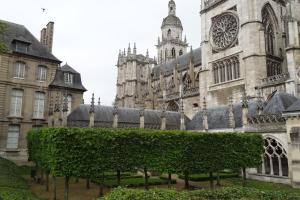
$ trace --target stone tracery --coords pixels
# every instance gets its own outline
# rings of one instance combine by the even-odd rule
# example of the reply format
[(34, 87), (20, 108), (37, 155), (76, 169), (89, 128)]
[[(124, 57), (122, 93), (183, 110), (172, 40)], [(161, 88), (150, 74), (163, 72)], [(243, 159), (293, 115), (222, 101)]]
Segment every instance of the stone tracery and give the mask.
[(232, 12), (226, 12), (213, 19), (213, 24), (211, 30), (211, 42), (214, 49), (215, 50), (223, 50), (233, 45), (236, 41), (239, 30), (239, 21), (237, 15)]

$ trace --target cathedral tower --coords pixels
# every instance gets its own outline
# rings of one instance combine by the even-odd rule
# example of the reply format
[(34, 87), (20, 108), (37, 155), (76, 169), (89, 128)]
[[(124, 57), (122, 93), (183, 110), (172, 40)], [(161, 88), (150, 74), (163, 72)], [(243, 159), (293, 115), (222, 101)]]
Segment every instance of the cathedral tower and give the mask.
[(158, 41), (157, 47), (158, 53), (158, 63), (162, 63), (175, 58), (186, 53), (188, 44), (187, 45), (186, 37), (183, 41), (182, 31), (183, 33), (183, 27), (181, 21), (176, 15), (176, 4), (174, 0), (170, 0), (168, 6), (168, 15), (163, 21), (161, 28), (162, 34), (161, 39), (159, 36)]
[(265, 97), (276, 91), (287, 91), (291, 85), (289, 78), (291, 74), (295, 74), (288, 67), (287, 50), (288, 52), (288, 38), (289, 34), (288, 25), (284, 19), (288, 10), (287, 1), (249, 0), (202, 0), (201, 16), (202, 62), (203, 71), (200, 76), (202, 82), (200, 94), (207, 95), (210, 106), (219, 105), (226, 105), (228, 96), (233, 96), (237, 103), (244, 89), (249, 96), (256, 97), (259, 88)]

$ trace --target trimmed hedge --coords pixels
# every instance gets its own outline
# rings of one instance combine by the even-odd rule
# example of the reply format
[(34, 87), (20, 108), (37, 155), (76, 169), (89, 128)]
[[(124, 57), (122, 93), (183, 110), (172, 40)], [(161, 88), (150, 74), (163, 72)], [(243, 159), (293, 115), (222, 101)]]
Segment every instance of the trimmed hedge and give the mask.
[(189, 192), (178, 192), (174, 190), (159, 189), (147, 191), (143, 190), (131, 189), (125, 189), (119, 188), (114, 190), (110, 193), (104, 197), (98, 200), (157, 200), (241, 200), (239, 199), (248, 200), (299, 200), (300, 197), (287, 193), (279, 192), (261, 191), (256, 189), (244, 188), (237, 187), (235, 188), (225, 188), (214, 190), (200, 190)]
[(110, 193), (106, 196), (98, 200), (186, 200), (188, 196), (187, 197), (187, 193), (181, 193), (174, 190), (162, 189), (156, 189), (147, 191), (143, 190), (135, 189), (129, 189), (117, 188)]
[(0, 199), (5, 200), (39, 200), (29, 191), (28, 190), (28, 186), (26, 182), (21, 176), (19, 169), (13, 162), (7, 160), (0, 157)]
[[(206, 181), (210, 180), (209, 174), (205, 174), (204, 173), (200, 174), (190, 174), (189, 176), (189, 180), (192, 181), (196, 181), (194, 182), (201, 181)], [(239, 174), (237, 173), (225, 173), (221, 172), (220, 174), (219, 172), (219, 176), (221, 179), (234, 178), (239, 177)], [(179, 177), (180, 179), (184, 179), (184, 175), (180, 174), (182, 175), (179, 175)], [(216, 174), (214, 174), (213, 179), (216, 180), (217, 178)]]
[(46, 128), (44, 129), (35, 129), (29, 132), (28, 137), (28, 141), (29, 157), (40, 167), (49, 171), (53, 176), (76, 177), (101, 178), (102, 171), (131, 171), (137, 168), (169, 173), (205, 173), (219, 171), (226, 169), (235, 169), (249, 167), (255, 167), (261, 164), (261, 155), (263, 152), (263, 141), (262, 136), (254, 134), (244, 134), (222, 133), (217, 134), (180, 131), (169, 131), (137, 129), (90, 129), (68, 128)]

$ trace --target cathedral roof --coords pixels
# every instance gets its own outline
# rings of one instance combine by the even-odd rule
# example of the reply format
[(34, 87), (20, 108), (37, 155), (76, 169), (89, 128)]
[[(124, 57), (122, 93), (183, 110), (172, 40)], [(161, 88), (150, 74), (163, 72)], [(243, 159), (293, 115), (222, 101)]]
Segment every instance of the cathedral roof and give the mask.
[(174, 59), (165, 63), (160, 64), (156, 66), (152, 69), (153, 78), (156, 79), (158, 79), (160, 75), (161, 71), (165, 73), (165, 75), (170, 75), (172, 74), (174, 69), (177, 68), (178, 71), (183, 71), (188, 69), (190, 67), (189, 66), (191, 58), (195, 66), (200, 66), (202, 63), (202, 58), (201, 47), (190, 52), (178, 57), (177, 59)]
[[(264, 102), (264, 106), (263, 108), (262, 115), (272, 115), (281, 114), (288, 108), (293, 105), (296, 109), (300, 110), (300, 101), (294, 96), (287, 93), (279, 92), (274, 93), (269, 99)], [(229, 128), (229, 106), (221, 106), (219, 107), (214, 107), (207, 109), (208, 117), (208, 121), (209, 129), (225, 129)], [(187, 130), (204, 130), (203, 123), (203, 111), (199, 111), (194, 117), (187, 125)], [(243, 126), (242, 121), (242, 105), (243, 104), (239, 103), (234, 105), (233, 109), (236, 128), (240, 128)], [(248, 113), (248, 117), (252, 118), (259, 115), (257, 108), (258, 104), (257, 100), (253, 99), (249, 101)]]
[(181, 21), (177, 16), (173, 15), (168, 15), (167, 17), (163, 19), (163, 22), (161, 28), (164, 28), (166, 26), (174, 26), (182, 29), (183, 31), (183, 27)]
[[(134, 128), (138, 128), (140, 121), (140, 110), (133, 108), (118, 108), (118, 127)], [(89, 122), (89, 115), (90, 105), (82, 105), (74, 110), (68, 117), (68, 125), (73, 127), (80, 126), (87, 127)], [(95, 127), (112, 127), (113, 119), (114, 107), (110, 106), (95, 106)], [(144, 113), (145, 128), (160, 128), (161, 124), (161, 118), (162, 112), (154, 110), (145, 110)], [(166, 112), (166, 125), (168, 129), (180, 129), (180, 113), (174, 112)]]
[[(19, 53), (30, 56), (39, 57), (37, 58), (42, 58), (59, 63), (62, 63), (50, 52), (49, 52), (47, 48), (40, 43), (26, 27), (22, 25), (9, 22), (0, 20), (0, 22), (4, 23), (6, 26), (6, 28), (1, 39), (3, 39), (4, 44), (6, 45), (9, 51)], [(29, 45), (28, 51), (26, 52), (22, 52), (16, 51), (14, 41), (17, 41), (25, 43)]]
[(296, 101), (293, 105), (292, 103), (292, 107), (291, 105), (288, 109), (286, 109), (285, 113), (299, 112), (300, 110), (300, 100)]

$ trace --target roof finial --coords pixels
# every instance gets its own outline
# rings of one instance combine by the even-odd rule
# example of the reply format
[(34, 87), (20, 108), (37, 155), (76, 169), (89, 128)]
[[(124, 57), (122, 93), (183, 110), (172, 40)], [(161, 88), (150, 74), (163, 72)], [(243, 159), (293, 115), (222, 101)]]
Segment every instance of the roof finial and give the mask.
[(129, 43), (127, 55), (129, 56), (131, 53), (131, 47), (130, 43)]
[(146, 57), (149, 58), (149, 50), (147, 49), (146, 53)]
[(136, 55), (137, 53), (136, 43), (134, 43), (133, 54)]
[(98, 106), (101, 106), (101, 98), (99, 96), (98, 101)]
[(176, 5), (174, 1), (175, 0), (170, 0), (168, 5), (169, 7), (169, 15), (176, 15)]

